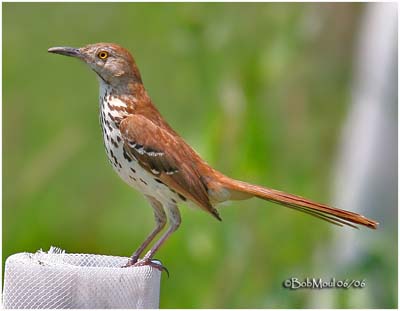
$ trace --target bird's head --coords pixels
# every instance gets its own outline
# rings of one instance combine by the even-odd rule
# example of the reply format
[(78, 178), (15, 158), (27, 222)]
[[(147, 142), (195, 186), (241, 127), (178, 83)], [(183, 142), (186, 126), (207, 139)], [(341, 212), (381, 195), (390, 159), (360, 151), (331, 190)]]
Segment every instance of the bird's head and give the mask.
[(53, 47), (47, 50), (48, 52), (68, 56), (79, 58), (89, 65), (91, 69), (95, 71), (100, 78), (105, 82), (113, 86), (117, 86), (124, 83), (137, 82), (141, 83), (141, 76), (133, 58), (128, 50), (116, 44), (110, 43), (96, 43), (79, 48), (65, 47)]

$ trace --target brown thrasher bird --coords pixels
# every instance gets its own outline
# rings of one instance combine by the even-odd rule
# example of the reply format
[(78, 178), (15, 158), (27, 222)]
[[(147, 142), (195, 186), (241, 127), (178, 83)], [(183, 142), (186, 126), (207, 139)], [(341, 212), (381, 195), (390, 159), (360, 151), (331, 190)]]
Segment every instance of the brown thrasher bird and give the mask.
[[(303, 212), (340, 226), (345, 225), (358, 228), (354, 224), (359, 224), (375, 229), (378, 223), (361, 215), (314, 202), (298, 196), (232, 179), (213, 169), (168, 125), (152, 102), (145, 89), (137, 66), (131, 54), (123, 47), (110, 43), (97, 43), (80, 48), (62, 47), (49, 48), (48, 52), (74, 57), (82, 60), (97, 74), (100, 84), (100, 122), (103, 134), (104, 143), (108, 158), (114, 169), (127, 184), (143, 193), (153, 208), (156, 226), (140, 247), (134, 252), (127, 265), (155, 265), (152, 259), (157, 250), (180, 225), (181, 219), (177, 205), (182, 202), (191, 202), (221, 221), (215, 205), (230, 200), (239, 200), (257, 197)], [(168, 229), (140, 261), (140, 255), (166, 225), (168, 217), (170, 224)]]

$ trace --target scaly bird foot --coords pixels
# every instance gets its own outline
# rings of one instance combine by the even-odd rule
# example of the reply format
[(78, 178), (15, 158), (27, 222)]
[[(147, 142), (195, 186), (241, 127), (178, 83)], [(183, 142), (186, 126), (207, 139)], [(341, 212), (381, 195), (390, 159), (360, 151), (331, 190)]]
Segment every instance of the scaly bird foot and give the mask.
[(169, 273), (168, 269), (164, 266), (162, 265), (161, 261), (156, 259), (144, 258), (140, 260), (133, 261), (131, 257), (131, 259), (129, 259), (127, 264), (122, 267), (132, 267), (146, 266), (150, 266), (162, 272), (166, 272), (169, 279)]

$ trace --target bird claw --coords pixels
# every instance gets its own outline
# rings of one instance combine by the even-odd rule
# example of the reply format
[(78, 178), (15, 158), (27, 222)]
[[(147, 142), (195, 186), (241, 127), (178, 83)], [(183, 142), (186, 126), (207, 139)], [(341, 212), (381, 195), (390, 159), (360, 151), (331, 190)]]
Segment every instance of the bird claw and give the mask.
[(140, 260), (135, 262), (130, 259), (127, 264), (123, 266), (124, 268), (127, 267), (132, 267), (149, 266), (158, 270), (162, 272), (166, 272), (169, 279), (169, 273), (168, 269), (164, 266), (162, 264), (160, 260), (156, 259), (155, 259), (144, 258)]

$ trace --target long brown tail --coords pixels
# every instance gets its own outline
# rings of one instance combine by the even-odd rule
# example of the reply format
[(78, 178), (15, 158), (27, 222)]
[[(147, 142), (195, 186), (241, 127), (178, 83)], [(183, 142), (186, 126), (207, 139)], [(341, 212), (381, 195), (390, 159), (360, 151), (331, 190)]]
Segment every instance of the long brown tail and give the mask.
[(341, 226), (346, 225), (355, 228), (359, 228), (353, 224), (357, 224), (362, 225), (374, 229), (378, 227), (378, 222), (374, 221), (356, 213), (331, 207), (323, 204), (317, 203), (295, 195), (285, 193), (280, 191), (259, 186), (231, 179), (226, 177), (222, 179), (224, 187), (231, 193), (231, 199), (243, 199), (255, 196), (262, 199), (277, 203), (284, 206), (306, 213), (334, 224)]

